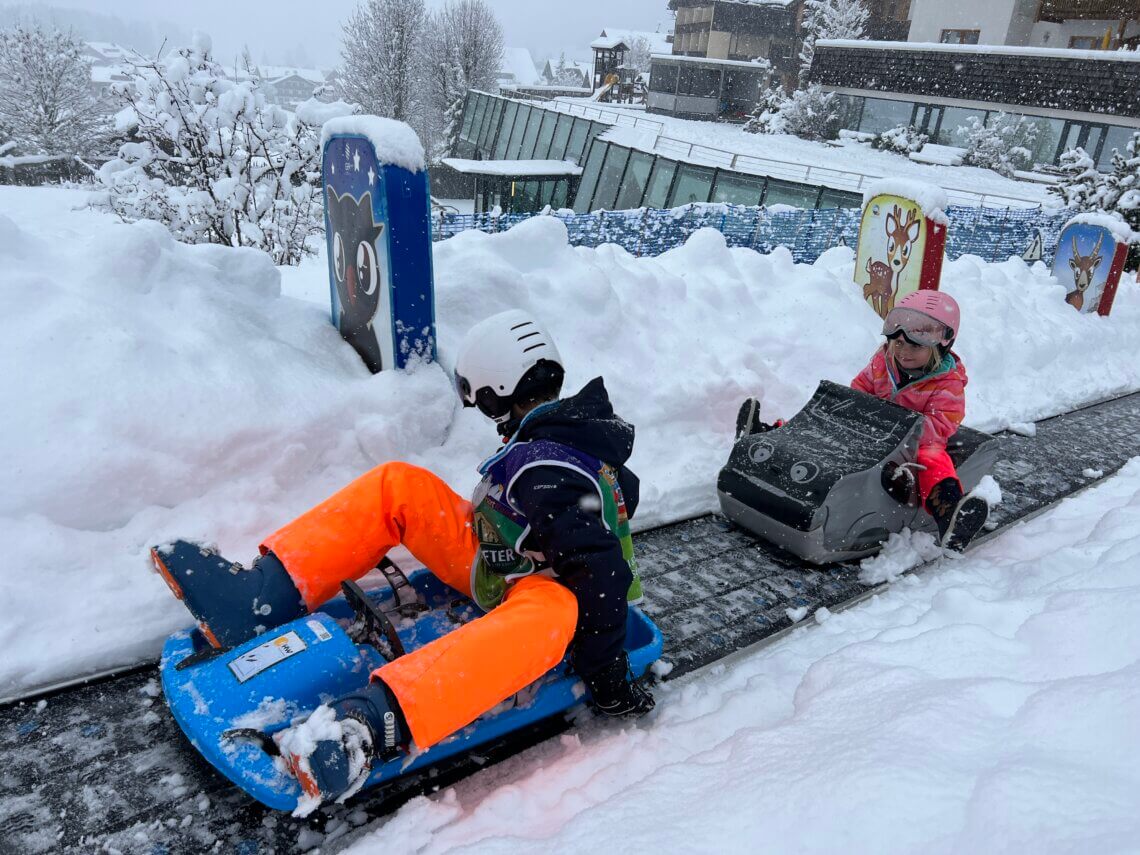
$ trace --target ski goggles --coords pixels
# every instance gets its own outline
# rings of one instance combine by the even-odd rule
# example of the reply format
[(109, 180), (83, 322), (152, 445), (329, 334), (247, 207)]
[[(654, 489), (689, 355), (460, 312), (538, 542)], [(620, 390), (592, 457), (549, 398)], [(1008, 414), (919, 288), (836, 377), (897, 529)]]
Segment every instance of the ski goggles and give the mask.
[(512, 396), (499, 396), (489, 386), (485, 386), (472, 393), (471, 385), (468, 379), (456, 373), (455, 378), (455, 385), (465, 407), (475, 406), (486, 416), (496, 421), (500, 420), (510, 413)]
[(925, 314), (906, 307), (898, 307), (891, 310), (885, 318), (881, 333), (890, 340), (901, 335), (912, 344), (930, 347), (940, 346), (945, 347), (951, 343), (950, 331), (943, 323)]

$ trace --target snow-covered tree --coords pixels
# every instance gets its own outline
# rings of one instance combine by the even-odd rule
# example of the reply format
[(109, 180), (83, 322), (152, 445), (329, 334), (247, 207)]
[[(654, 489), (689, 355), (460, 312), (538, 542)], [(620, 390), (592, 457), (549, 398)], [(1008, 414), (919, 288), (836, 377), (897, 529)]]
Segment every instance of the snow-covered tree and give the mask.
[(198, 36), (195, 45), (131, 70), (132, 81), (115, 89), (125, 108), (119, 114), (120, 130), (131, 133), (132, 141), (121, 146), (117, 157), (103, 166), (97, 175), (106, 189), (105, 204), (124, 220), (153, 219), (165, 224), (177, 239), (189, 243), (215, 243), (264, 249), (279, 264), (295, 264), (312, 249), (308, 239), (324, 230), (320, 186), (320, 127), (326, 119), (353, 112), (346, 103), (325, 104), (311, 100), (300, 105), (295, 116), (268, 102), (257, 77), (235, 83), (211, 57), (208, 38)]
[(27, 27), (20, 25), (0, 32), (0, 124), (5, 126), (24, 154), (84, 154), (99, 146), (106, 132), (105, 117), (90, 87), (90, 67), (81, 54), (81, 42), (70, 34), (36, 25)]
[(572, 64), (568, 64), (564, 52), (562, 52), (555, 70), (553, 84), (561, 86), (580, 87), (583, 85), (583, 81), (582, 76), (578, 69)]
[(804, 6), (803, 41), (799, 57), (801, 65), (800, 81), (805, 84), (814, 56), (814, 47), (817, 39), (858, 39), (863, 37), (869, 13), (864, 0), (805, 0)]
[(1023, 116), (1015, 116), (1000, 112), (987, 125), (978, 117), (968, 117), (966, 126), (959, 127), (958, 131), (966, 145), (967, 150), (963, 158), (963, 163), (993, 170), (1007, 177), (1012, 177), (1014, 171), (1028, 169), (1033, 165), (1033, 147), (1039, 132), (1039, 127), (1035, 122)]
[(425, 124), (434, 124), (430, 132), (432, 138), (439, 141), (439, 155), (453, 151), (457, 142), (464, 97), (468, 89), (486, 90), (492, 88), (503, 58), (503, 39), (502, 30), (489, 4), (484, 0), (451, 0), (429, 17), (421, 47), (421, 71), (427, 90)]
[[(1140, 131), (1130, 139), (1123, 152), (1114, 148), (1112, 159), (1112, 172), (1101, 174), (1090, 156), (1081, 148), (1067, 150), (1061, 157), (1062, 180), (1046, 189), (1067, 207), (1072, 207), (1082, 211), (1108, 211), (1120, 214), (1134, 231), (1140, 232)], [(1140, 270), (1140, 244), (1134, 244), (1130, 249), (1126, 265), (1129, 270)]]
[(756, 105), (743, 126), (743, 130), (750, 133), (784, 133), (784, 120), (780, 115), (781, 108), (788, 99), (782, 87), (777, 83), (772, 83), (760, 96)]
[(894, 152), (906, 156), (913, 152), (919, 152), (928, 141), (929, 137), (911, 125), (900, 124), (894, 128), (877, 135), (871, 140), (871, 146), (876, 149)]
[(640, 72), (649, 72), (651, 68), (651, 59), (653, 44), (647, 36), (641, 35), (635, 35), (628, 46), (629, 50), (624, 59), (624, 65), (636, 68)]
[(421, 54), (427, 22), (427, 15), (424, 0), (364, 0), (343, 27), (342, 57), (343, 68), (339, 76), (342, 96), (346, 101), (359, 104), (366, 113), (407, 121), (424, 137), (422, 101)]

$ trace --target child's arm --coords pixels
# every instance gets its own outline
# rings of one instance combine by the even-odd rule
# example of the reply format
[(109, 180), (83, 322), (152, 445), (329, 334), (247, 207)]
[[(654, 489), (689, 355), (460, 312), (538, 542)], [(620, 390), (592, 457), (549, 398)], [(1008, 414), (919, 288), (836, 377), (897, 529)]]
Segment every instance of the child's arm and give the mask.
[(920, 441), (920, 446), (945, 445), (958, 429), (964, 418), (965, 412), (964, 386), (959, 382), (951, 382), (940, 386), (931, 392), (922, 411), (925, 418), (924, 428)]
[(870, 394), (874, 394), (873, 371), (872, 372), (873, 359), (862, 370), (851, 382), (850, 387), (856, 390)]

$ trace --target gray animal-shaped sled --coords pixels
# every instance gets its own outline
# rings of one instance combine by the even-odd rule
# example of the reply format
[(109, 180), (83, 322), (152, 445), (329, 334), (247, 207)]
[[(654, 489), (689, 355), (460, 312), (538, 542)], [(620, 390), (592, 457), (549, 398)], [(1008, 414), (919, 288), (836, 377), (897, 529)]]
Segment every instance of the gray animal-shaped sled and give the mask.
[[(845, 386), (823, 380), (805, 407), (782, 427), (746, 436), (736, 442), (717, 480), (722, 512), (737, 525), (815, 565), (861, 558), (877, 551), (890, 534), (904, 529), (936, 531), (934, 520), (921, 506), (914, 491), (899, 496), (899, 480), (892, 477), (901, 464), (915, 460), (923, 415)], [(963, 427), (952, 437), (947, 447), (966, 493), (994, 468), (999, 442), (989, 434)]]

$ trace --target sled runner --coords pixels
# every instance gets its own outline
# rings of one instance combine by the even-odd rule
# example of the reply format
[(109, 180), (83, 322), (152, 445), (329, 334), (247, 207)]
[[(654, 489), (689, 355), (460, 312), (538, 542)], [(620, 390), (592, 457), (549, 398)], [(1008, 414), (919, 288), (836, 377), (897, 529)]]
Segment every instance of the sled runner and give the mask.
[[(845, 386), (823, 381), (803, 409), (780, 428), (744, 436), (736, 442), (718, 478), (718, 493), (723, 513), (743, 528), (809, 562), (821, 564), (850, 560), (873, 554), (890, 534), (906, 528), (934, 531), (935, 523), (909, 488), (899, 495), (898, 467), (914, 461), (923, 422), (921, 414)], [(962, 426), (946, 446), (965, 491), (971, 491), (995, 465), (999, 441), (987, 434)]]
[[(423, 569), (406, 576), (388, 561), (381, 566), (390, 587), (365, 593), (353, 582), (344, 583), (345, 596), (330, 601), (316, 611), (269, 631), (231, 650), (215, 651), (197, 629), (175, 633), (165, 643), (160, 668), (164, 694), (172, 714), (194, 747), (218, 770), (254, 798), (274, 809), (293, 810), (302, 790), (278, 754), (272, 735), (327, 701), (361, 687), (376, 667), (449, 632), (481, 614), (472, 602)], [(568, 658), (540, 679), (428, 751), (373, 766), (364, 788), (374, 787), (473, 749), (542, 720), (561, 714), (583, 701), (584, 689), (580, 680), (568, 670)], [(662, 654), (662, 636), (656, 626), (636, 608), (630, 608), (627, 641), (630, 668), (638, 677)]]

